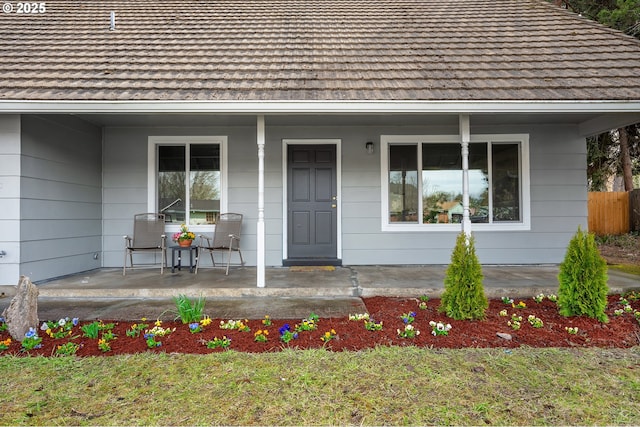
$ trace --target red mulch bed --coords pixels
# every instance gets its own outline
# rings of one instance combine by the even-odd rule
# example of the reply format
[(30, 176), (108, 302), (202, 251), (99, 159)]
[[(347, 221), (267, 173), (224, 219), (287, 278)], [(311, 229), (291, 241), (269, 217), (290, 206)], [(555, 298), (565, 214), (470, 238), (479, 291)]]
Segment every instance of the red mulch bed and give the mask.
[[(188, 326), (178, 322), (163, 322), (162, 327), (176, 328), (175, 332), (161, 339), (162, 346), (149, 350), (143, 337), (133, 338), (127, 337), (125, 332), (133, 322), (112, 321), (115, 325), (114, 332), (118, 338), (110, 342), (112, 351), (102, 352), (98, 349), (97, 340), (83, 337), (80, 327), (83, 323), (73, 329), (73, 335), (79, 336), (71, 341), (80, 345), (77, 356), (97, 356), (151, 352), (205, 354), (225, 350), (207, 348), (206, 341), (226, 336), (231, 339), (230, 349), (242, 352), (273, 352), (288, 348), (302, 349), (323, 347), (335, 351), (353, 351), (380, 346), (408, 346), (445, 348), (490, 347), (512, 348), (521, 346), (540, 347), (614, 347), (625, 348), (640, 345), (640, 324), (634, 317), (633, 311), (616, 317), (613, 310), (622, 308), (619, 295), (611, 295), (609, 299), (607, 313), (610, 319), (609, 323), (601, 323), (593, 319), (582, 317), (564, 317), (559, 315), (556, 304), (546, 299), (537, 304), (531, 297), (525, 300), (526, 308), (518, 309), (504, 303), (500, 300), (491, 300), (485, 321), (455, 321), (438, 312), (439, 299), (428, 300), (426, 309), (418, 309), (418, 299), (376, 297), (363, 299), (372, 320), (383, 322), (383, 331), (369, 331), (364, 328), (363, 321), (350, 321), (347, 317), (337, 318), (320, 318), (317, 330), (299, 333), (299, 337), (286, 344), (280, 341), (278, 330), (287, 322), (292, 328), (303, 319), (273, 319), (271, 327), (264, 327), (261, 320), (248, 320), (251, 332), (220, 329), (220, 322), (231, 319), (214, 319), (201, 333), (191, 334)], [(12, 342), (9, 348), (0, 354), (53, 356), (58, 345), (66, 343), (69, 339), (52, 339), (42, 331), (38, 331), (39, 336), (43, 337), (42, 348), (24, 352), (18, 342)], [(411, 311), (417, 313), (413, 324), (420, 334), (412, 339), (398, 337), (397, 329), (404, 329), (404, 324), (400, 316)], [(448, 336), (433, 336), (429, 324), (431, 320), (451, 324), (452, 328)], [(521, 329), (513, 330), (507, 323), (513, 312), (523, 317)], [(265, 343), (254, 342), (254, 331), (268, 329), (270, 339)], [(530, 314), (542, 319), (544, 326), (538, 329), (531, 326), (526, 319)], [(335, 330), (336, 338), (324, 343), (320, 338), (331, 329)], [(635, 311), (640, 311), (640, 299), (631, 299), (630, 303)], [(568, 333), (564, 327), (578, 327), (578, 333), (574, 335)], [(498, 332), (512, 335), (510, 340), (498, 337)], [(509, 317), (501, 317), (498, 312), (507, 308)], [(8, 332), (0, 332), (0, 341), (9, 337)], [(152, 327), (154, 319), (145, 321)]]

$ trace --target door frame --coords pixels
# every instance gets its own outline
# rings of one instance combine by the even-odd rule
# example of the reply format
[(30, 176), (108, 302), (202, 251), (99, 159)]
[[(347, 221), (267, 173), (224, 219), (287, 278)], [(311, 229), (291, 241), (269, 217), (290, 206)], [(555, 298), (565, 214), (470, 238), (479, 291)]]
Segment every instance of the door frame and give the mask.
[(342, 260), (342, 215), (341, 208), (342, 204), (341, 179), (341, 149), (342, 139), (282, 139), (282, 156), (283, 160), (282, 167), (283, 208), (282, 239), (282, 260), (288, 259), (288, 205), (287, 201), (288, 189), (287, 171), (288, 167), (288, 145), (335, 145), (336, 159), (336, 195), (337, 199), (336, 230), (336, 242), (337, 246), (336, 251), (336, 258)]

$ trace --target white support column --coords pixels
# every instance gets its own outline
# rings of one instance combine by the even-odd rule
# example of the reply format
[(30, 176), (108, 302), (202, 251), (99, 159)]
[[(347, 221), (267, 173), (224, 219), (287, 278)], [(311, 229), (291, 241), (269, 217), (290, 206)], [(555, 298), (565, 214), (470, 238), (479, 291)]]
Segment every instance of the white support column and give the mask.
[(264, 159), (265, 137), (265, 119), (263, 114), (257, 117), (257, 135), (258, 157), (258, 208), (257, 231), (257, 287), (265, 287), (265, 265), (266, 261), (265, 248), (265, 234), (264, 211)]
[(469, 154), (470, 132), (470, 119), (468, 114), (461, 114), (459, 117), (459, 130), (461, 141), (462, 167), (463, 173), (463, 210), (462, 231), (469, 237), (471, 234), (471, 226), (469, 204)]

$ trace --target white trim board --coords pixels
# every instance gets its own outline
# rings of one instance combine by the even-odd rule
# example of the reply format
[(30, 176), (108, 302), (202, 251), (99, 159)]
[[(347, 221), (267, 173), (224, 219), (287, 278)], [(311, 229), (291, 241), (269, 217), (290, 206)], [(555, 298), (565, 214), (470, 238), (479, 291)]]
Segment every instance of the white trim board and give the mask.
[(352, 113), (356, 114), (379, 113), (470, 113), (625, 113), (640, 113), (640, 100), (628, 101), (606, 100), (578, 101), (525, 100), (511, 101), (493, 101), (489, 100), (469, 101), (337, 101), (170, 101), (163, 100), (151, 101), (86, 101), (0, 100), (0, 113), (166, 113), (170, 112), (215, 114), (220, 113), (266, 114), (275, 113), (288, 114), (327, 113)]

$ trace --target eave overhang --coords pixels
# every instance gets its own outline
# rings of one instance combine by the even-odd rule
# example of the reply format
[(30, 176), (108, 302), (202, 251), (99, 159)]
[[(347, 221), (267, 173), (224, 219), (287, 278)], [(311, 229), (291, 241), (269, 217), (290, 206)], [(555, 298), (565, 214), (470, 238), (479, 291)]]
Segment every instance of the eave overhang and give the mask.
[(0, 113), (182, 113), (266, 114), (336, 114), (391, 113), (408, 114), (433, 113), (555, 113), (627, 113), (640, 112), (640, 100), (626, 101), (489, 101), (346, 101), (160, 101), (94, 101), (76, 100), (72, 101), (26, 100), (0, 100)]
[(546, 101), (534, 100), (512, 101), (413, 101), (402, 100), (382, 101), (358, 100), (334, 101), (163, 101), (137, 101), (133, 100), (117, 101), (100, 100), (96, 101), (78, 100), (67, 101), (43, 100), (0, 100), (0, 114), (215, 114), (238, 115), (311, 115), (324, 114), (328, 115), (399, 114), (467, 114), (472, 116), (476, 114), (589, 114), (590, 118), (579, 123), (579, 133), (586, 136), (595, 134), (619, 127), (640, 122), (640, 100), (619, 101)]

